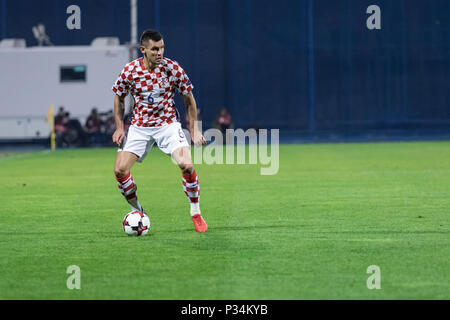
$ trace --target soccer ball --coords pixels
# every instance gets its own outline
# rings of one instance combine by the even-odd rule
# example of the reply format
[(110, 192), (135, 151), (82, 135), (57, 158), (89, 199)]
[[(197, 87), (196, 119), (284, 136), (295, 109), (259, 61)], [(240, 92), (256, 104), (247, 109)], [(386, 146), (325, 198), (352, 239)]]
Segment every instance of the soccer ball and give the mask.
[(143, 236), (147, 234), (150, 228), (150, 219), (145, 213), (137, 211), (133, 211), (126, 214), (123, 221), (123, 228), (125, 232), (129, 235)]

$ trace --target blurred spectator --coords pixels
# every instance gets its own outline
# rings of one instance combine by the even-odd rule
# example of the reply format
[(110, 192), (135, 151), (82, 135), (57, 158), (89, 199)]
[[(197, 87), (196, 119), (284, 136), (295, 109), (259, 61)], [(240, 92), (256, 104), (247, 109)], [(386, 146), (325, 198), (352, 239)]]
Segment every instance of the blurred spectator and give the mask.
[(101, 122), (103, 123), (102, 130), (102, 131), (104, 135), (104, 144), (109, 146), (113, 146), (114, 144), (112, 141), (112, 136), (114, 133), (116, 128), (113, 110), (109, 111), (105, 113), (101, 113), (105, 116), (105, 119)]
[[(92, 146), (98, 147), (103, 146), (115, 146), (112, 142), (112, 136), (116, 128), (113, 110), (110, 110), (106, 112), (98, 112), (97, 108), (93, 107), (86, 121), (84, 128), (78, 119), (70, 118), (70, 113), (64, 110), (64, 107), (61, 106), (55, 118), (55, 128), (56, 146), (59, 148)], [(133, 110), (129, 110), (131, 111), (125, 115), (123, 120), (125, 133), (127, 132), (132, 120)]]
[(63, 121), (64, 116), (65, 118), (65, 114), (64, 107), (62, 106), (60, 106), (56, 115), (54, 119), (55, 131), (57, 125), (62, 125)]
[(228, 112), (226, 108), (222, 108), (219, 112), (216, 118), (216, 123), (215, 125), (224, 135), (226, 131), (226, 129), (233, 128), (233, 125), (231, 116)]
[(83, 147), (87, 146), (88, 142), (88, 138), (86, 133), (83, 128), (79, 120), (70, 118), (69, 112), (66, 112), (66, 124), (67, 130), (64, 135), (64, 139), (68, 144), (68, 146), (73, 147)]
[(89, 144), (96, 146), (102, 145), (104, 142), (104, 137), (102, 131), (102, 121), (98, 112), (96, 108), (92, 108), (91, 112), (86, 121), (85, 128), (89, 140)]
[(55, 134), (56, 146), (60, 148), (73, 147), (81, 147), (86, 146), (87, 142), (86, 138), (86, 134), (83, 129), (78, 119), (70, 119), (70, 113), (60, 109), (60, 112), (58, 112), (57, 121), (55, 116)]
[(59, 148), (63, 147), (67, 147), (68, 145), (67, 141), (65, 140), (67, 131), (68, 131), (67, 125), (69, 120), (69, 113), (65, 112), (63, 107), (60, 107), (54, 121), (55, 137), (56, 146)]

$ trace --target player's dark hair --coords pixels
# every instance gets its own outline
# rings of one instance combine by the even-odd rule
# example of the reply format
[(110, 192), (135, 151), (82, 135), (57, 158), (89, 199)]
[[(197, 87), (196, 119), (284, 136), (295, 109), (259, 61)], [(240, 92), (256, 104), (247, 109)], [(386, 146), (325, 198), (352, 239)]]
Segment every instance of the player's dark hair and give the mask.
[(147, 41), (152, 40), (156, 42), (161, 40), (163, 37), (161, 33), (155, 30), (151, 29), (146, 29), (142, 34), (140, 40), (140, 44), (144, 46), (147, 44)]

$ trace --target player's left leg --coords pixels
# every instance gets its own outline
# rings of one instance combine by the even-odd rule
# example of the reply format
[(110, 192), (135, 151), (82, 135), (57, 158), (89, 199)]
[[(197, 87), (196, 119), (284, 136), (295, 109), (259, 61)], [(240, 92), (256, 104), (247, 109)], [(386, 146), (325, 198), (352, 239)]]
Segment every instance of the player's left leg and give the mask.
[(191, 208), (190, 212), (195, 228), (197, 232), (207, 232), (207, 225), (202, 217), (199, 204), (200, 204), (200, 191), (198, 178), (192, 162), (190, 147), (183, 146), (178, 148), (172, 152), (172, 158), (175, 160), (182, 172), (183, 189), (185, 193), (189, 200)]

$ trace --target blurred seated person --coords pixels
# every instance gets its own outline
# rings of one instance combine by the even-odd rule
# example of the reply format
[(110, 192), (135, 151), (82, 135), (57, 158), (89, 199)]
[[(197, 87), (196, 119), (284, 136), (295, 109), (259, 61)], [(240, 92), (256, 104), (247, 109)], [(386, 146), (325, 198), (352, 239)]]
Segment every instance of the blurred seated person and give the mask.
[(104, 117), (105, 117), (103, 122), (103, 131), (105, 135), (105, 142), (104, 140), (105, 145), (113, 146), (114, 144), (112, 141), (112, 137), (114, 133), (116, 128), (114, 115), (112, 110), (109, 111), (104, 113)]
[(86, 133), (87, 133), (89, 138), (89, 142), (94, 145), (98, 145), (103, 143), (102, 125), (102, 121), (99, 114), (98, 113), (96, 108), (92, 108), (91, 112), (86, 121), (85, 127)]
[(226, 130), (233, 127), (231, 116), (227, 111), (227, 109), (226, 108), (222, 108), (216, 118), (216, 128), (218, 128), (221, 132), (225, 134)]
[(55, 131), (57, 130), (56, 126), (61, 126), (63, 123), (64, 117), (66, 116), (65, 114), (64, 107), (62, 106), (60, 106), (58, 110), (58, 112), (54, 118)]
[(69, 113), (64, 111), (64, 107), (60, 107), (58, 112), (56, 116), (55, 115), (54, 123), (55, 137), (56, 147), (60, 148), (62, 147), (66, 147), (69, 145), (68, 144), (65, 138), (66, 138), (66, 134), (68, 130)]
[(79, 120), (75, 118), (70, 118), (70, 116), (68, 112), (67, 113), (67, 120), (68, 118), (67, 125), (66, 125), (68, 130), (65, 134), (65, 139), (71, 147), (83, 147), (87, 146), (88, 142), (88, 137), (81, 124)]
[(70, 119), (70, 112), (65, 112), (61, 122), (57, 125), (55, 125), (56, 146), (60, 148), (71, 147), (81, 147), (86, 146), (86, 135), (78, 119)]
[(104, 118), (105, 116), (103, 123), (104, 131), (106, 135), (111, 135), (114, 133), (115, 129), (115, 121), (114, 117), (113, 110), (111, 110), (109, 111), (104, 113)]

